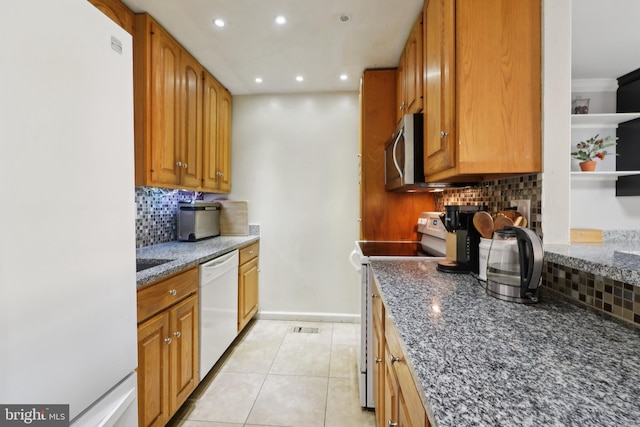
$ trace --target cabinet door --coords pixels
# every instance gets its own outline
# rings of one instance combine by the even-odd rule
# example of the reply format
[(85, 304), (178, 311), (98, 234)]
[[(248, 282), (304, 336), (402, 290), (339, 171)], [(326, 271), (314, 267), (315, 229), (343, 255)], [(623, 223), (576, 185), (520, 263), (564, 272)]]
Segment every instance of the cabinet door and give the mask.
[(385, 374), (384, 351), (384, 328), (383, 321), (384, 317), (382, 303), (377, 287), (378, 286), (374, 286), (372, 299), (373, 317), (372, 345), (374, 358), (373, 362), (374, 373), (373, 377), (374, 387), (374, 398), (376, 417), (376, 427), (387, 427), (387, 421), (385, 411)]
[(230, 143), (231, 97), (230, 93), (211, 76), (205, 72), (204, 87), (203, 112), (203, 189), (219, 193), (228, 193), (230, 189)]
[(219, 173), (219, 188), (220, 192), (229, 193), (231, 186), (231, 117), (232, 99), (231, 95), (226, 89), (222, 88), (219, 106), (218, 126), (219, 130), (218, 137), (218, 150), (217, 157), (218, 161), (217, 166)]
[(201, 187), (202, 165), (202, 81), (203, 69), (196, 60), (182, 50), (180, 57), (181, 71), (180, 112), (180, 119), (181, 130), (179, 163), (181, 184), (190, 188), (197, 188)]
[(219, 163), (217, 146), (218, 144), (218, 105), (220, 101), (222, 87), (210, 74), (205, 72), (204, 74), (203, 119), (203, 179), (202, 186), (204, 190), (209, 190), (214, 192), (218, 190), (218, 163)]
[(427, 5), (425, 31), (426, 35), (425, 52), (426, 80), (426, 109), (428, 113), (424, 119), (425, 149), (425, 176), (429, 175), (455, 166), (455, 133), (453, 117), (454, 112), (455, 52), (454, 45), (455, 41), (454, 0), (430, 0)]
[(170, 340), (169, 315), (165, 312), (139, 325), (138, 330), (138, 366), (137, 370), (138, 388), (138, 408), (139, 426), (143, 427), (154, 426), (163, 426), (170, 417), (169, 408), (169, 352)]
[(384, 372), (384, 414), (385, 420), (383, 425), (397, 425), (398, 421), (398, 403), (397, 392), (398, 388), (397, 381), (390, 357), (391, 353), (388, 346), (385, 343)]
[(456, 24), (456, 142), (458, 150), (457, 166), (460, 173), (468, 174), (483, 173), (532, 173), (541, 171), (541, 9), (540, 0), (488, 0), (480, 2), (472, 0), (456, 0), (455, 20)]
[(199, 383), (199, 371), (198, 296), (194, 295), (170, 309), (170, 337), (172, 341), (169, 347), (171, 364), (170, 381), (170, 402), (169, 407), (171, 415), (176, 412)]
[(180, 139), (180, 116), (179, 109), (181, 80), (180, 59), (180, 46), (156, 24), (151, 23), (151, 55), (152, 59), (151, 70), (151, 124), (150, 128), (151, 174), (151, 181), (155, 184), (168, 184), (175, 185), (179, 183), (180, 171), (177, 165), (180, 159), (179, 143)]
[(404, 50), (399, 61), (398, 67), (396, 71), (396, 118), (395, 123), (399, 122), (405, 113), (406, 97), (406, 86), (405, 81), (406, 75), (405, 68), (406, 56)]
[(252, 260), (240, 266), (239, 270), (238, 319), (238, 332), (242, 330), (255, 314), (258, 309), (258, 258), (253, 258)]
[(405, 361), (402, 360), (396, 363), (396, 369), (398, 384), (398, 422), (400, 427), (423, 427), (428, 424), (425, 410)]
[(405, 66), (404, 90), (405, 92), (405, 113), (417, 113), (423, 110), (423, 18), (421, 13), (413, 28), (405, 48), (404, 60)]

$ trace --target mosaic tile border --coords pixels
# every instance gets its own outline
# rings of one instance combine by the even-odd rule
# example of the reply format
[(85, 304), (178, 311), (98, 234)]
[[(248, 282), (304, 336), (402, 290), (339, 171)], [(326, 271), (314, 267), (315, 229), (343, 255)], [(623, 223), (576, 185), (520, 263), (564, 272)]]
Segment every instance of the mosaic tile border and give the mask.
[(551, 262), (545, 262), (543, 269), (542, 285), (549, 289), (598, 312), (606, 314), (633, 326), (640, 327), (640, 287), (627, 283)]
[(483, 182), (476, 187), (447, 189), (439, 193), (434, 193), (435, 211), (444, 211), (444, 205), (484, 205), (489, 207), (491, 214), (509, 207), (511, 199), (531, 199), (530, 223), (528, 227), (535, 231), (538, 235), (542, 236), (542, 209), (541, 205), (542, 195), (542, 174), (531, 174)]

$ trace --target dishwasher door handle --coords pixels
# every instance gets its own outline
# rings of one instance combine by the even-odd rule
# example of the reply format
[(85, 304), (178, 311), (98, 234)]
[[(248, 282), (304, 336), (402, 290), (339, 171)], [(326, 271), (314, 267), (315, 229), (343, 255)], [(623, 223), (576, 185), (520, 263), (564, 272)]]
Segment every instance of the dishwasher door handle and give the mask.
[(235, 250), (230, 253), (221, 256), (213, 259), (201, 265), (202, 268), (209, 269), (221, 268), (232, 262), (234, 255), (239, 251)]

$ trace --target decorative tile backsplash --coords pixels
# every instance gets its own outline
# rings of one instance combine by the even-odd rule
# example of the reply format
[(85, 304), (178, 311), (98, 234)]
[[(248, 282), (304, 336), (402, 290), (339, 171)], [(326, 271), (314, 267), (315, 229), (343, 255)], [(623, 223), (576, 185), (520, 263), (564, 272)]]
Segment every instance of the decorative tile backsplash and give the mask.
[(547, 288), (596, 311), (608, 314), (618, 319), (640, 327), (640, 287), (609, 278), (550, 262), (545, 262), (543, 273), (542, 284)]
[(542, 236), (542, 228), (541, 223), (542, 219), (541, 210), (542, 174), (529, 174), (503, 179), (482, 182), (477, 187), (447, 189), (439, 193), (434, 193), (435, 211), (445, 211), (444, 207), (448, 205), (477, 205), (487, 206), (491, 214), (510, 207), (510, 201), (516, 199), (531, 199), (530, 223), (528, 227), (535, 231), (538, 235)]
[(144, 247), (176, 240), (177, 236), (177, 229), (176, 214), (179, 202), (184, 201), (189, 201), (193, 198), (194, 193), (190, 191), (171, 190), (151, 187), (135, 187), (136, 214), (136, 248)]

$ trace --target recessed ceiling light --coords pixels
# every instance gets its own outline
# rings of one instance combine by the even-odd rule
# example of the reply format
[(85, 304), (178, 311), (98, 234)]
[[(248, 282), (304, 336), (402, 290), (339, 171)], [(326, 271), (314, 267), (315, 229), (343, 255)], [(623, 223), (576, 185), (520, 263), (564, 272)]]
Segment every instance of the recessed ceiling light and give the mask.
[(296, 81), (301, 82), (304, 80), (304, 77), (300, 75), (299, 75), (297, 76), (296, 77)]
[(223, 27), (225, 26), (225, 22), (224, 20), (220, 18), (215, 18), (213, 22), (217, 27)]
[(260, 77), (256, 77), (255, 80), (256, 83), (262, 83), (263, 81), (264, 80)]
[(343, 23), (349, 22), (351, 19), (350, 15), (345, 13), (344, 13), (339, 16), (338, 20)]
[(348, 79), (348, 75), (346, 74), (341, 74), (340, 77), (340, 79), (344, 81)]
[(283, 25), (286, 23), (286, 19), (284, 16), (280, 15), (279, 15), (274, 18), (274, 22), (279, 25)]

